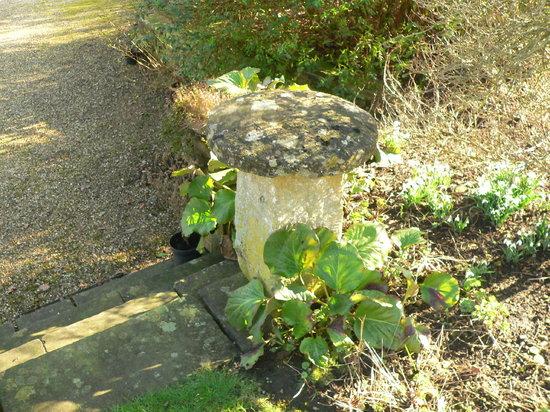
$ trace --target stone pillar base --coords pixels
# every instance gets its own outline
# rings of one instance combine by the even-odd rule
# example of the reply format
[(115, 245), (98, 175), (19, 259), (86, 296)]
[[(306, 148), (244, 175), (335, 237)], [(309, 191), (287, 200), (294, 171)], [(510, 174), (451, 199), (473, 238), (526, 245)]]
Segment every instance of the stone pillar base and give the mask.
[(342, 187), (343, 175), (321, 177), (285, 176), (271, 178), (238, 171), (235, 218), (236, 237), (234, 246), (237, 252), (240, 268), (249, 279), (258, 278), (262, 281), (268, 293), (272, 294), (280, 284), (279, 278), (272, 275), (263, 260), (263, 250), (265, 242), (271, 233), (287, 225), (298, 223), (307, 224), (314, 228), (325, 227), (332, 230), (340, 237), (343, 223)]

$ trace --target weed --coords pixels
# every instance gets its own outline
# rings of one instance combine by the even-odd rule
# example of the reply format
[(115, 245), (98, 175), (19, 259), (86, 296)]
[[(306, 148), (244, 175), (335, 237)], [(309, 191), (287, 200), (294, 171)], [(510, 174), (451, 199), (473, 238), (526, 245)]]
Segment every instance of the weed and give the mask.
[(540, 251), (546, 251), (549, 249), (550, 241), (550, 229), (547, 220), (544, 219), (538, 223), (532, 231), (520, 233), (518, 238), (516, 240), (506, 239), (504, 241), (503, 253), (505, 261), (512, 264), (517, 264), (522, 260), (535, 255)]
[(410, 133), (403, 132), (401, 129), (401, 123), (397, 120), (392, 123), (391, 127), (386, 130), (381, 131), (380, 136), (380, 140), (387, 153), (397, 154), (401, 153), (404, 147), (410, 138), (411, 137)]

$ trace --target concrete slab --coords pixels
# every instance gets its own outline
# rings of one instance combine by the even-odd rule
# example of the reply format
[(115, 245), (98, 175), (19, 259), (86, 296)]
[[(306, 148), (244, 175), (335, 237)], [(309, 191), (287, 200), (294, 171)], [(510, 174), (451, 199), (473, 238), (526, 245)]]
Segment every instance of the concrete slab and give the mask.
[(102, 332), (91, 335), (62, 348), (11, 368), (0, 373), (0, 397), (3, 409), (10, 412), (63, 411), (99, 411), (179, 380), (203, 365), (226, 361), (234, 357), (236, 349), (204, 308), (198, 297), (179, 298)]
[(232, 276), (225, 278), (213, 283), (209, 284), (198, 291), (207, 309), (227, 336), (235, 342), (241, 352), (247, 352), (252, 350), (253, 346), (247, 338), (248, 334), (245, 332), (237, 330), (230, 325), (225, 314), (225, 308), (229, 293), (238, 288), (245, 285), (248, 281), (244, 275), (240, 272)]
[(15, 348), (4, 352), (0, 354), (0, 377), (4, 371), (38, 357), (46, 353), (43, 345), (41, 341), (36, 339)]
[(185, 296), (196, 293), (200, 289), (209, 284), (234, 275), (240, 271), (237, 261), (224, 260), (191, 275), (176, 281), (172, 288), (181, 296)]

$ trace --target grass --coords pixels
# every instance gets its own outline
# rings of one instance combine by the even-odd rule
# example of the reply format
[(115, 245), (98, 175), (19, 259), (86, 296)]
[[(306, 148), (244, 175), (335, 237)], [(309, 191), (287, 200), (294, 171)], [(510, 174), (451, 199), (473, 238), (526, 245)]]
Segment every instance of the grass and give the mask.
[(261, 395), (259, 386), (256, 382), (244, 377), (238, 373), (226, 370), (201, 370), (189, 376), (187, 380), (179, 385), (166, 388), (140, 397), (129, 403), (115, 407), (111, 412), (148, 412), (163, 411), (194, 412), (207, 411), (211, 412), (222, 411), (260, 411), (271, 412), (282, 411), (283, 409), (269, 401), (266, 397)]

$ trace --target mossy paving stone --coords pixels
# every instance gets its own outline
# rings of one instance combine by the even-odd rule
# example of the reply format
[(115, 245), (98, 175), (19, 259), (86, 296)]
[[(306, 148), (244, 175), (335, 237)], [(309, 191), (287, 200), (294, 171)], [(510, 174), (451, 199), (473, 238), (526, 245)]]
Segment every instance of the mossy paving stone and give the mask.
[(83, 339), (71, 345), (49, 353), (0, 373), (0, 399), (5, 411), (13, 412), (52, 411), (98, 411), (179, 380), (203, 365), (230, 360), (235, 354), (236, 348), (224, 335), (196, 297), (180, 298), (101, 333)]
[(128, 300), (154, 293), (173, 290), (174, 283), (180, 279), (188, 277), (209, 267), (214, 266), (224, 259), (218, 254), (205, 254), (199, 258), (178, 266), (165, 270), (157, 270), (152, 267), (150, 271), (145, 270), (137, 272), (122, 278), (121, 286), (116, 288), (124, 300)]
[(174, 285), (174, 290), (181, 296), (185, 296), (196, 293), (201, 288), (209, 284), (234, 275), (240, 271), (239, 266), (236, 261), (224, 260), (201, 271), (179, 280)]
[(225, 314), (225, 307), (227, 303), (229, 293), (240, 287), (245, 285), (248, 281), (244, 275), (240, 272), (230, 277), (225, 278), (213, 283), (209, 284), (201, 289), (198, 292), (204, 303), (207, 308), (227, 336), (228, 336), (234, 341), (242, 353), (247, 352), (253, 349), (253, 345), (247, 338), (248, 334), (243, 331), (239, 331), (229, 324)]

